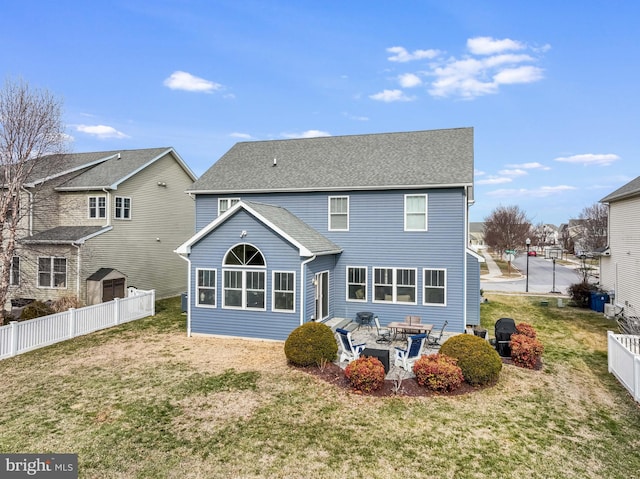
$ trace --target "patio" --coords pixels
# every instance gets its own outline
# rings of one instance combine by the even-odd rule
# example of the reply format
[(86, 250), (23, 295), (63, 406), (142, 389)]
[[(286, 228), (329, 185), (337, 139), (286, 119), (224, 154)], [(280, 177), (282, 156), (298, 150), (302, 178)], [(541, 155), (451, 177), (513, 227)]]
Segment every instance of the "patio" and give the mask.
[[(377, 350), (385, 350), (389, 351), (389, 370), (385, 379), (390, 380), (398, 379), (401, 374), (403, 379), (414, 377), (413, 371), (406, 371), (394, 365), (395, 353), (395, 347), (406, 348), (407, 344), (407, 340), (400, 334), (394, 339), (392, 334), (392, 342), (388, 343), (376, 343), (378, 336), (375, 324), (368, 325), (364, 324), (359, 324), (355, 321), (342, 318), (334, 318), (324, 323), (334, 331), (338, 328), (345, 329), (351, 331), (353, 340), (355, 344), (366, 344), (366, 348)], [(439, 352), (439, 345), (431, 345), (426, 342), (423, 351), (423, 355), (432, 354)], [(443, 337), (439, 344), (444, 343), (448, 338), (456, 334), (445, 330)], [(336, 362), (343, 370), (348, 365), (347, 361), (339, 362), (339, 358)], [(431, 335), (439, 335), (439, 328), (434, 327)], [(382, 328), (387, 326), (381, 323)]]

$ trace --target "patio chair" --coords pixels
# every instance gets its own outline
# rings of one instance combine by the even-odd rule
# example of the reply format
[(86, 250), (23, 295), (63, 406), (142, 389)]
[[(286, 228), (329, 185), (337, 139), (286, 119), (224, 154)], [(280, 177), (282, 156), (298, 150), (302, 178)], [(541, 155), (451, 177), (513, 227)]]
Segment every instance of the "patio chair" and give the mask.
[(408, 338), (407, 348), (403, 349), (398, 347), (395, 348), (395, 365), (400, 367), (407, 371), (411, 371), (414, 363), (422, 355), (422, 351), (426, 340), (426, 334), (420, 334), (416, 335), (410, 336)]
[(359, 358), (366, 345), (365, 343), (359, 344), (354, 344), (352, 339), (351, 332), (340, 328), (336, 329), (336, 333), (339, 339), (339, 344), (341, 345), (342, 351), (340, 357), (340, 362), (346, 361), (350, 362)]
[(390, 328), (380, 326), (379, 318), (375, 315), (374, 320), (378, 336), (375, 343), (391, 343), (392, 341), (391, 336), (391, 332)]
[(440, 346), (440, 342), (442, 339), (445, 329), (448, 324), (448, 320), (445, 320), (440, 331), (438, 335), (431, 335), (431, 333), (428, 337), (428, 346)]

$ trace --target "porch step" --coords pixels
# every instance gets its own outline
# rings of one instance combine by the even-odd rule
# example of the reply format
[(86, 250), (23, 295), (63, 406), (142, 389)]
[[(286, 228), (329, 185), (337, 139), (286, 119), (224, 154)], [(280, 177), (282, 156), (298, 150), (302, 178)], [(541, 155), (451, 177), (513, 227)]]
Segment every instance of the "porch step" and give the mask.
[(352, 331), (358, 327), (358, 324), (349, 319), (343, 319), (334, 325), (330, 325), (334, 331), (337, 329), (344, 329), (348, 331)]

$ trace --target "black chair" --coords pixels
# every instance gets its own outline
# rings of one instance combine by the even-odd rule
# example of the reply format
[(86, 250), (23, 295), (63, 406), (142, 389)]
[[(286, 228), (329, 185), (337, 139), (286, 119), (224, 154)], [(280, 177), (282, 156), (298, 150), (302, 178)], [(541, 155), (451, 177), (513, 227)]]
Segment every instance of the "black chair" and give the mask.
[(511, 350), (510, 345), (511, 337), (516, 331), (515, 321), (511, 318), (500, 318), (495, 324), (495, 346), (496, 350), (501, 357), (511, 357)]
[(373, 323), (374, 313), (370, 312), (359, 312), (357, 313), (356, 314), (356, 323), (358, 323), (358, 328), (363, 325), (367, 325), (370, 329)]
[(428, 337), (428, 346), (440, 346), (440, 342), (443, 336), (445, 329), (448, 324), (448, 320), (445, 320), (440, 331), (438, 335), (436, 336), (430, 334)]

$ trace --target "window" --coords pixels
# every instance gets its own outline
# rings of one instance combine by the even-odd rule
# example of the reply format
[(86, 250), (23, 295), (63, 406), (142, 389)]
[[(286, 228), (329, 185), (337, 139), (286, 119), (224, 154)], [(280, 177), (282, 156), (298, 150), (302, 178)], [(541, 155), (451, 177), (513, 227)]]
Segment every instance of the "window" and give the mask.
[(10, 285), (17, 286), (20, 284), (20, 258), (17, 256), (13, 256), (11, 261), (10, 268)]
[(272, 284), (273, 294), (273, 302), (272, 309), (275, 311), (280, 311), (295, 312), (295, 273), (291, 272), (278, 272), (274, 271)]
[(427, 231), (427, 195), (405, 195), (405, 231)]
[(424, 281), (424, 295), (423, 300), (424, 304), (446, 305), (446, 270), (440, 269), (425, 269), (423, 273)]
[(89, 218), (106, 218), (106, 197), (101, 196), (99, 197), (89, 197)]
[(347, 267), (347, 300), (358, 301), (367, 301), (367, 267)]
[(38, 286), (45, 288), (66, 288), (66, 271), (67, 265), (66, 258), (46, 257), (40, 257), (38, 260)]
[[(223, 274), (223, 307), (232, 308), (265, 310), (265, 270), (247, 269), (251, 267), (265, 267), (264, 257), (258, 249), (249, 244), (239, 244), (232, 248), (225, 256), (224, 265), (233, 268), (224, 269)], [(243, 269), (234, 269), (238, 267)]]
[(379, 302), (406, 303), (416, 304), (416, 269), (386, 268), (374, 268), (374, 301)]
[(196, 269), (197, 281), (197, 306), (216, 307), (216, 269)]
[(125, 197), (115, 197), (115, 206), (114, 217), (117, 219), (131, 219), (131, 198)]
[(220, 215), (226, 211), (234, 205), (240, 201), (240, 198), (219, 198), (218, 203), (218, 215)]
[(329, 197), (329, 231), (345, 231), (349, 229), (349, 219), (348, 215), (349, 211), (349, 197), (345, 196), (341, 197)]

